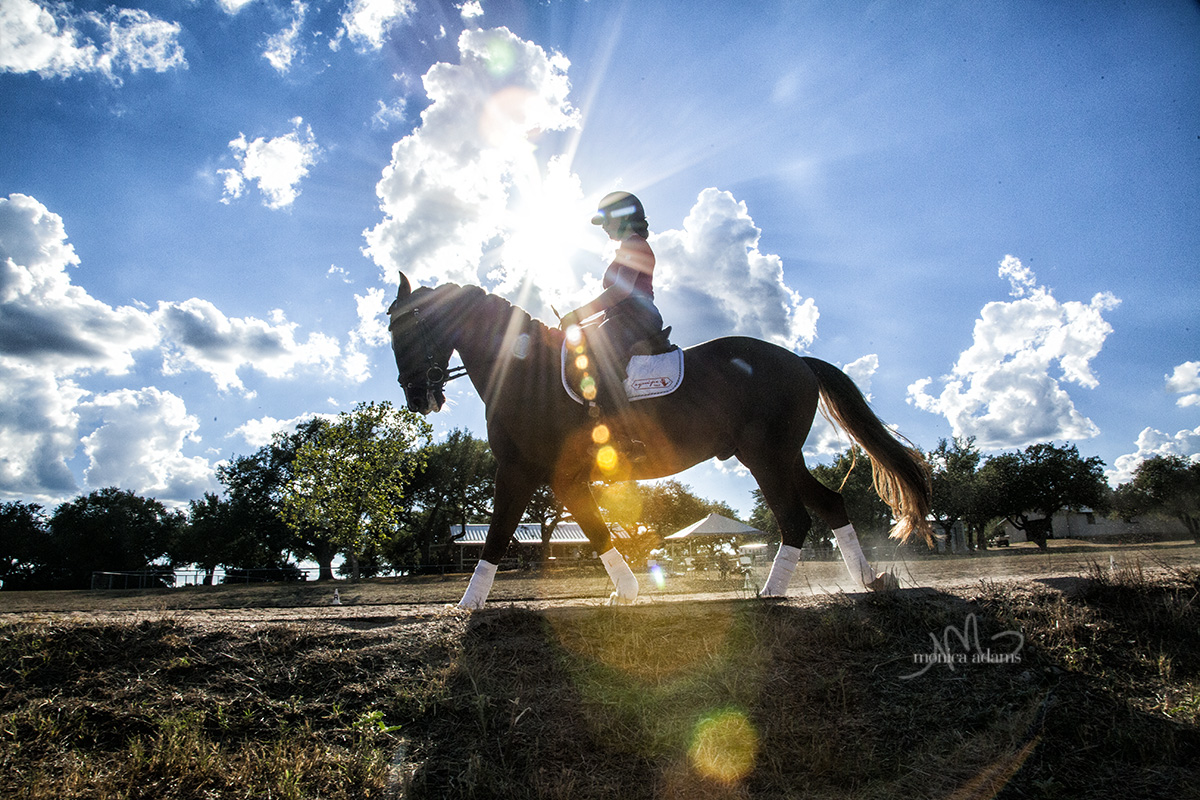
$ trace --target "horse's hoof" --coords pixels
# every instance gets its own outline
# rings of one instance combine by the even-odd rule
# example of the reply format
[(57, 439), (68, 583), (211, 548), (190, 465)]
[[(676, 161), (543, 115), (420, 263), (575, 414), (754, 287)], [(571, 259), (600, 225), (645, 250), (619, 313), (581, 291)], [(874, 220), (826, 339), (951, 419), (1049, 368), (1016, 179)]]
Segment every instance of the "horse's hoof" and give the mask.
[(618, 594), (619, 593), (615, 591), (611, 593), (608, 603), (611, 606), (633, 605), (636, 600), (636, 596), (632, 597), (622, 596)]
[(887, 571), (878, 575), (866, 588), (873, 592), (892, 592), (898, 590), (900, 586), (898, 577), (892, 571)]

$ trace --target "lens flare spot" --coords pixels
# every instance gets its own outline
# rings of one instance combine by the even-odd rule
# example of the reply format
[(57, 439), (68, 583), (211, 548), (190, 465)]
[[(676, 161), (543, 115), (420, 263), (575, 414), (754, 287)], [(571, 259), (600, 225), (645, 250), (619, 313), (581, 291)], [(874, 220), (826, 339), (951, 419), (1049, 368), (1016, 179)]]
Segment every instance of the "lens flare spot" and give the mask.
[(596, 462), (599, 467), (606, 472), (614, 470), (617, 466), (618, 462), (618, 455), (616, 449), (610, 445), (605, 445), (597, 451), (596, 458)]
[(569, 325), (565, 332), (565, 336), (568, 343), (572, 346), (578, 346), (582, 340), (582, 332), (579, 326), (575, 325)]
[(737, 709), (724, 709), (702, 717), (696, 725), (688, 753), (693, 767), (704, 776), (726, 783), (733, 783), (747, 776), (754, 767), (759, 744), (757, 732), (744, 713)]
[(610, 440), (611, 433), (608, 427), (602, 423), (593, 428), (592, 435), (593, 442), (597, 444), (605, 444)]
[(589, 363), (588, 359), (586, 355), (578, 355), (575, 360), (575, 365), (576, 369), (581, 370), (587, 370)]
[(653, 581), (658, 588), (664, 588), (666, 580), (664, 571), (661, 566), (657, 564), (653, 564), (650, 568), (650, 574)]

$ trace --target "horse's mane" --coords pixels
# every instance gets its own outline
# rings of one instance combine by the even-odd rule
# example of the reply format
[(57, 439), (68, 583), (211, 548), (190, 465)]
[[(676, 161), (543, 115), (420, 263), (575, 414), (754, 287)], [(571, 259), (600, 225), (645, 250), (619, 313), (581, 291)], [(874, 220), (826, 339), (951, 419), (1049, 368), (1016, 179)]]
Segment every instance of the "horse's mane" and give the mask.
[[(517, 332), (523, 333), (557, 351), (562, 345), (563, 333), (556, 328), (551, 328), (520, 307), (500, 296), (489, 292), (478, 286), (447, 283), (428, 290), (437, 298), (436, 305), (443, 308), (455, 317), (455, 325), (459, 321), (469, 319), (473, 328), (488, 330), (495, 336), (511, 335), (515, 326)], [(414, 294), (423, 291), (419, 288)]]

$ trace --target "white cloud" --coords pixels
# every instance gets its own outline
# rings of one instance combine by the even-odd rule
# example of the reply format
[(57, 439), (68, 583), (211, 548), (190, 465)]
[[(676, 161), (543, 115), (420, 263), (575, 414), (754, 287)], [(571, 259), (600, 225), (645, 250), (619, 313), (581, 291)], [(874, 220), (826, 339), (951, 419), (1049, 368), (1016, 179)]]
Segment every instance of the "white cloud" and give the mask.
[(248, 142), (242, 133), (228, 144), (237, 163), (238, 168), (217, 170), (224, 180), (224, 195), (222, 202), (227, 203), (242, 196), (247, 182), (257, 181), (259, 189), (265, 197), (264, 204), (273, 210), (290, 206), (299, 194), (298, 183), (308, 174), (308, 170), (316, 161), (320, 151), (309, 126), (305, 125), (299, 116), (291, 120), (294, 130), (272, 139), (258, 138)]
[(407, 21), (415, 11), (415, 4), (409, 0), (351, 0), (342, 16), (343, 27), (338, 34), (338, 40), (344, 34), (361, 49), (381, 49), (389, 30)]
[(295, 0), (292, 5), (294, 17), (290, 25), (268, 39), (267, 46), (263, 54), (264, 58), (281, 74), (286, 74), (290, 69), (293, 61), (301, 52), (299, 41), (300, 34), (308, 7), (299, 0)]
[(218, 0), (218, 5), (228, 14), (233, 15), (237, 14), (242, 9), (256, 0)]
[(146, 312), (128, 305), (114, 308), (91, 297), (83, 288), (73, 285), (67, 269), (79, 265), (79, 258), (67, 240), (63, 219), (30, 196), (15, 194), (0, 199), (0, 364), (32, 365), (61, 377), (81, 372), (125, 373), (133, 364), (135, 352), (155, 346), (159, 335)]
[(458, 6), (462, 18), (466, 21), (472, 21), (476, 20), (484, 15), (484, 11), (480, 0), (469, 0)]
[(270, 416), (249, 420), (234, 430), (231, 435), (239, 435), (251, 447), (258, 448), (270, 443), (276, 433), (289, 433), (295, 431), (300, 424), (309, 420), (320, 417), (332, 420), (336, 419), (337, 414), (324, 414), (308, 413), (286, 420), (280, 420)]
[[(851, 444), (848, 434), (831, 424), (824, 414), (819, 413), (814, 417), (813, 426), (805, 443), (804, 452), (806, 456), (819, 458), (843, 453)], [(840, 367), (854, 382), (867, 399), (870, 400), (872, 379), (879, 366), (878, 355), (869, 354)]]
[(0, 362), (0, 497), (30, 498), (43, 503), (57, 502), (77, 489), (76, 480), (66, 462), (71, 458), (78, 444), (78, 403), (87, 393), (72, 380), (60, 378), (35, 366)]
[(153, 312), (129, 306), (112, 308), (72, 283), (68, 270), (81, 262), (66, 235), (63, 220), (32, 197), (15, 194), (0, 200), (0, 497), (31, 498), (44, 503), (57, 502), (77, 490), (77, 482), (69, 466), (82, 440), (89, 462), (86, 475), (93, 488), (113, 483), (166, 500), (194, 498), (211, 485), (211, 465), (202, 458), (182, 455), (185, 444), (192, 441), (198, 426), (177, 396), (150, 386), (92, 395), (82, 381), (94, 374), (121, 375), (129, 373), (139, 352), (162, 352), (165, 373), (196, 368), (210, 375), (219, 388), (247, 392), (238, 372), (250, 368), (270, 378), (283, 379), (303, 368), (319, 370), (363, 370), (363, 364), (342, 358), (336, 340), (315, 332), (302, 341), (280, 311), (271, 312), (269, 320), (228, 318), (207, 300), (161, 303)]
[(401, 123), (405, 120), (406, 112), (406, 101), (403, 97), (395, 99), (390, 105), (382, 100), (378, 100), (378, 109), (371, 119), (372, 128), (379, 130), (387, 130), (391, 125)]
[(1200, 427), (1190, 430), (1183, 430), (1173, 435), (1146, 426), (1137, 437), (1135, 452), (1120, 456), (1115, 460), (1113, 469), (1107, 471), (1109, 483), (1114, 487), (1132, 480), (1134, 472), (1143, 461), (1156, 455), (1167, 455), (1180, 456), (1195, 461), (1200, 461)]
[(178, 303), (160, 303), (153, 316), (163, 331), (164, 374), (175, 374), (190, 368), (198, 369), (208, 374), (220, 390), (235, 389), (251, 397), (238, 374), (240, 369), (251, 368), (271, 378), (290, 377), (298, 367), (305, 366), (331, 371), (338, 360), (340, 349), (336, 340), (319, 333), (310, 334), (306, 341), (298, 341), (295, 333), (297, 325), (286, 321), (279, 310), (273, 311), (273, 321), (250, 318), (228, 318), (209, 301), (194, 298)]
[(377, 187), (385, 219), (366, 233), (369, 254), (383, 270), (385, 281), (394, 283), (401, 268), (416, 282), (444, 282), (479, 283), (484, 247), (508, 230), (522, 189), (542, 183), (531, 139), (540, 130), (562, 130), (578, 125), (579, 113), (568, 102), (567, 61), (500, 28), (493, 30), (466, 30), (459, 36), (460, 64), (437, 63), (422, 78), (430, 104), (423, 112), (420, 126), (393, 146), (392, 160)]
[(46, 8), (30, 0), (4, 0), (0, 5), (0, 72), (37, 73), (45, 77), (65, 77), (86, 73), (98, 73), (119, 84), (119, 72), (135, 73), (144, 69), (160, 72), (188, 66), (179, 40), (180, 26), (154, 17), (141, 9), (121, 9), (111, 6), (104, 12), (72, 12), (70, 5), (58, 4)]
[(758, 337), (800, 351), (814, 341), (819, 312), (812, 298), (805, 299), (785, 284), (782, 260), (776, 255), (762, 253), (757, 249), (761, 232), (754, 224), (744, 202), (737, 201), (730, 193), (711, 188), (701, 191), (681, 230), (670, 230), (651, 237), (657, 260), (655, 275), (656, 300), (666, 319), (690, 342), (733, 333)]
[(184, 401), (175, 394), (150, 387), (136, 390), (123, 389), (99, 395), (78, 405), (79, 413), (85, 417), (98, 417), (99, 423), (93, 432), (81, 439), (89, 463), (84, 473), (87, 484), (93, 487), (115, 486), (175, 504), (182, 504), (216, 488), (212, 464), (202, 457), (183, 455), (186, 443), (197, 443), (198, 420), (187, 412)]
[(1166, 377), (1166, 387), (1169, 392), (1185, 395), (1176, 400), (1176, 404), (1181, 407), (1200, 405), (1200, 361), (1190, 361), (1176, 366), (1172, 374)]
[(1121, 302), (1109, 292), (1096, 294), (1089, 303), (1057, 301), (1045, 287), (1037, 286), (1033, 274), (1010, 255), (1001, 262), (1000, 275), (1009, 279), (1015, 301), (987, 303), (975, 325), (973, 343), (959, 358), (937, 396), (929, 393), (931, 377), (910, 384), (908, 401), (923, 410), (944, 415), (951, 424), (954, 436), (974, 436), (985, 450), (1022, 446), (1040, 441), (1088, 438), (1098, 434), (1095, 424), (1077, 410), (1062, 383), (1073, 383), (1092, 389), (1099, 383), (1089, 368), (1112, 329), (1102, 316)]

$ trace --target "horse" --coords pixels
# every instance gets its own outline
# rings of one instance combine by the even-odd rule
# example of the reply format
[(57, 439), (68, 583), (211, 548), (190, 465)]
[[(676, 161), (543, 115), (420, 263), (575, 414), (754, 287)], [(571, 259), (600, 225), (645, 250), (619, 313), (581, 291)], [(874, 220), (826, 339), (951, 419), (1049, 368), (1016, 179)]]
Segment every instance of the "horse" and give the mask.
[[(614, 583), (612, 603), (633, 603), (638, 595), (638, 581), (616, 548), (591, 490), (596, 481), (643, 480), (670, 476), (710, 459), (736, 459), (750, 471), (779, 527), (782, 541), (760, 596), (784, 596), (812, 521), (810, 508), (832, 528), (851, 578), (862, 590), (889, 590), (898, 584), (892, 573), (876, 574), (864, 555), (840, 494), (812, 477), (801, 452), (822, 400), (825, 413), (870, 457), (875, 490), (893, 511), (892, 537), (905, 543), (918, 535), (930, 542), (931, 473), (920, 452), (877, 418), (851, 378), (833, 365), (762, 340), (738, 335), (720, 338), (684, 349), (684, 379), (674, 393), (630, 403), (623, 417), (623, 432), (645, 444), (645, 456), (637, 460), (600, 446), (605, 434), (585, 406), (566, 393), (562, 379), (564, 332), (548, 326), (505, 299), (475, 286), (450, 284), (415, 288), (402, 273), (396, 298), (388, 310), (393, 351), (408, 410), (424, 415), (439, 411), (445, 403), (445, 382), (465, 374), (484, 403), (488, 441), (497, 463), (494, 503), (482, 554), (459, 605), (469, 609), (483, 608), (497, 568), (534, 492), (546, 483), (586, 535)], [(461, 367), (448, 368), (453, 352), (459, 353)]]

